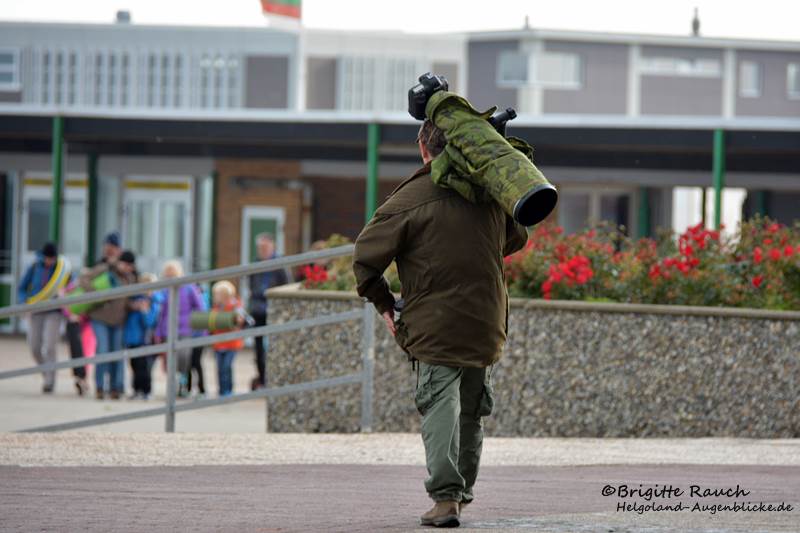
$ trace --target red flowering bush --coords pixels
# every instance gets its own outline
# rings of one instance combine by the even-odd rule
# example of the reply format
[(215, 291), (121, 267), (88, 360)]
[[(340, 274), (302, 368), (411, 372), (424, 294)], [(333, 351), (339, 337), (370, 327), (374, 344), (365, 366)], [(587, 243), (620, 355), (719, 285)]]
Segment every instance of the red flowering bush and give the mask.
[[(630, 239), (616, 228), (604, 226), (574, 234), (565, 234), (561, 227), (541, 225), (534, 228), (524, 249), (504, 259), (504, 274), (510, 294), (515, 297), (709, 306), (726, 306), (800, 310), (800, 223), (790, 228), (765, 218), (756, 217), (740, 226), (736, 235), (730, 238), (697, 225), (676, 236), (668, 232), (662, 233), (655, 239)], [(354, 290), (355, 285), (350, 256), (302, 268), (305, 289)], [(396, 266), (393, 262), (386, 274), (393, 292), (401, 292)], [(346, 238), (334, 234), (322, 247), (336, 246), (349, 242)]]
[(523, 250), (505, 259), (505, 273), (510, 292), (513, 296), (668, 304), (757, 307), (779, 309), (800, 309), (800, 226), (785, 227), (762, 217), (742, 224), (734, 238), (725, 239), (716, 231), (704, 229), (701, 225), (691, 227), (676, 238), (664, 233), (657, 239), (630, 240), (618, 231), (606, 227), (566, 236), (559, 227), (537, 227)]

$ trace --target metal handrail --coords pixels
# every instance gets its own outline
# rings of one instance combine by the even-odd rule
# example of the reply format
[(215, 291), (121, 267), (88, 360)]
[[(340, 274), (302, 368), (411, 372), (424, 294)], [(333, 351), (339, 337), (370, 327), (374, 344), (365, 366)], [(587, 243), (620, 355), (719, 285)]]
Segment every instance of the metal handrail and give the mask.
[(237, 277), (305, 264), (317, 260), (351, 255), (354, 249), (354, 245), (350, 244), (333, 248), (287, 256), (254, 263), (223, 268), (174, 278), (170, 278), (148, 283), (133, 284), (107, 290), (86, 293), (81, 295), (58, 298), (35, 304), (19, 304), (0, 308), (0, 318), (25, 313), (33, 313), (55, 309), (76, 304), (103, 301), (140, 294), (151, 291), (193, 283), (200, 283), (228, 277)]
[[(46, 371), (122, 360), (166, 352), (167, 362), (167, 394), (165, 407), (137, 411), (27, 429), (23, 431), (59, 431), (165, 414), (165, 431), (174, 433), (176, 412), (260, 398), (266, 398), (310, 390), (360, 382), (362, 386), (361, 419), (361, 431), (371, 432), (374, 364), (374, 338), (375, 310), (367, 303), (364, 308), (231, 332), (194, 338), (178, 339), (177, 325), (178, 305), (168, 305), (168, 331), (166, 341), (160, 344), (120, 350), (87, 358), (77, 358), (67, 361), (46, 363), (32, 367), (0, 372), (0, 380)], [(262, 389), (221, 398), (205, 399), (182, 405), (176, 405), (176, 350), (208, 345), (219, 342), (297, 330), (310, 327), (339, 323), (362, 318), (362, 370), (357, 373)], [(177, 289), (183, 285), (270, 271), (318, 260), (351, 255), (354, 248), (353, 244), (283, 257), (246, 265), (240, 265), (149, 283), (132, 285), (70, 297), (60, 298), (32, 305), (18, 305), (0, 308), (0, 317), (51, 310), (74, 304), (110, 300), (165, 288), (169, 291), (169, 302), (177, 302)]]

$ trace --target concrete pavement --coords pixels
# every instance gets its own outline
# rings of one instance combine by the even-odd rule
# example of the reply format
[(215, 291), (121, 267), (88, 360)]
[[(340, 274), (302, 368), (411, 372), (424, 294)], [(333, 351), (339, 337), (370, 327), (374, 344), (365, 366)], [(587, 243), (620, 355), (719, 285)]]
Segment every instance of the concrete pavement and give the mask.
[[(417, 517), (431, 505), (421, 484), (426, 476), (421, 438), (411, 434), (264, 434), (264, 401), (247, 402), (177, 415), (179, 434), (163, 434), (163, 417), (101, 426), (88, 431), (47, 434), (17, 434), (8, 431), (157, 405), (163, 398), (163, 375), (157, 370), (156, 401), (102, 401), (74, 396), (68, 371), (61, 371), (55, 396), (42, 396), (38, 375), (0, 382), (0, 531), (173, 532), (177, 531), (250, 532), (338, 531), (360, 532), (421, 530)], [(704, 439), (522, 439), (486, 438), (475, 502), (464, 510), (462, 531), (628, 532), (800, 532), (800, 440)], [(22, 340), (0, 340), (0, 368), (18, 368), (31, 364)], [(245, 390), (253, 369), (250, 353), (237, 358), (237, 389)], [(759, 508), (784, 503), (794, 508), (777, 512)], [(213, 363), (206, 361), (207, 374), (213, 374)], [(215, 379), (210, 375), (209, 390), (215, 390)]]

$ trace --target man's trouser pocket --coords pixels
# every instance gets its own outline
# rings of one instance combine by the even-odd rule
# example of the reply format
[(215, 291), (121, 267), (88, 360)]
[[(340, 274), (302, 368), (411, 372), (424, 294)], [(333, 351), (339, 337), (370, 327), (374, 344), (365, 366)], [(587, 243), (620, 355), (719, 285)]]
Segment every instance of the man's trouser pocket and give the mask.
[(483, 390), (482, 392), (477, 415), (481, 417), (490, 415), (493, 411), (495, 399), (491, 376), (493, 367), (489, 366), (486, 370), (483, 386)]

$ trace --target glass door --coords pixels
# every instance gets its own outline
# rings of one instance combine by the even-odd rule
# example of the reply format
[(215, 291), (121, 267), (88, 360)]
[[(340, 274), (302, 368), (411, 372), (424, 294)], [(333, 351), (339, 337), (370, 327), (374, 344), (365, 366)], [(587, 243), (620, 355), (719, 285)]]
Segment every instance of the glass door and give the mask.
[(132, 250), (137, 258), (137, 267), (140, 272), (150, 272), (160, 275), (161, 268), (166, 261), (176, 259), (180, 261), (188, 273), (192, 270), (191, 254), (192, 208), (192, 182), (190, 178), (163, 178), (132, 176), (125, 180), (123, 224), (123, 248)]
[[(52, 202), (52, 177), (46, 174), (26, 173), (23, 180), (21, 228), (22, 272), (34, 259), (36, 254), (49, 239), (50, 213)], [(85, 177), (80, 175), (69, 175), (65, 178), (61, 219), (61, 244), (58, 252), (68, 258), (76, 275), (83, 263), (86, 249), (86, 189), (87, 183)]]

